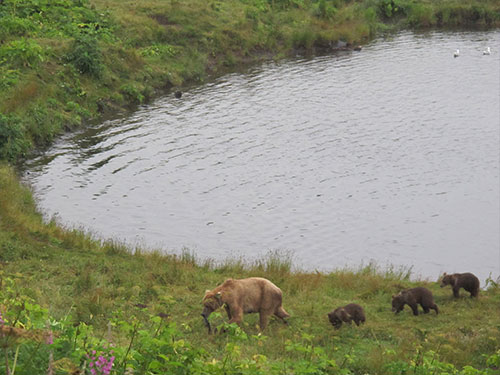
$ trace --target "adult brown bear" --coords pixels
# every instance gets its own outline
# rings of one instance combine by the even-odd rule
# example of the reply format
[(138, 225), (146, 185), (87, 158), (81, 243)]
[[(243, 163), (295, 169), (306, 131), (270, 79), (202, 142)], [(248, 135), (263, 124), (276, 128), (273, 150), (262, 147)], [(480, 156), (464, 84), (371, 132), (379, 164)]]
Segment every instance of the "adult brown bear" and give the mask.
[(243, 314), (250, 313), (260, 313), (260, 331), (264, 330), (268, 323), (270, 316), (273, 314), (284, 321), (290, 315), (282, 308), (282, 291), (277, 286), (267, 279), (256, 277), (243, 279), (228, 279), (223, 283), (211, 291), (206, 291), (203, 301), (204, 309), (202, 315), (210, 331), (210, 326), (207, 319), (210, 314), (222, 306), (224, 306), (229, 319), (229, 323), (236, 323), (240, 325), (243, 319)]
[(455, 298), (459, 298), (459, 289), (463, 288), (470, 293), (470, 297), (478, 297), (480, 283), (478, 278), (474, 274), (470, 273), (460, 273), (448, 274), (444, 273), (440, 286), (443, 287), (450, 285), (452, 286), (453, 294)]
[(438, 312), (438, 308), (434, 301), (433, 296), (431, 291), (426, 288), (422, 287), (417, 287), (415, 288), (409, 289), (401, 291), (399, 294), (392, 296), (392, 310), (397, 314), (403, 310), (405, 304), (409, 305), (412, 310), (414, 315), (418, 315), (418, 308), (417, 304), (421, 305), (425, 313), (427, 313), (431, 310), (428, 309), (434, 309), (437, 316)]

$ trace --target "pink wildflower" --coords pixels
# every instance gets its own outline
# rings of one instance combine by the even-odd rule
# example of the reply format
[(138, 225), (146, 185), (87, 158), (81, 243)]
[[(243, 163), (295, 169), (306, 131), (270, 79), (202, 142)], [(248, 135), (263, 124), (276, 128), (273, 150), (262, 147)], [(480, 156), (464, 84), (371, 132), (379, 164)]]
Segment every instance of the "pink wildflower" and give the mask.
[[(91, 357), (87, 356), (90, 360), (89, 361), (89, 365), (90, 371), (92, 375), (109, 375), (112, 369), (113, 363), (115, 359), (115, 355), (108, 358), (104, 355), (100, 353), (98, 354), (94, 351), (91, 353), (95, 356)], [(111, 354), (113, 353), (108, 353)]]

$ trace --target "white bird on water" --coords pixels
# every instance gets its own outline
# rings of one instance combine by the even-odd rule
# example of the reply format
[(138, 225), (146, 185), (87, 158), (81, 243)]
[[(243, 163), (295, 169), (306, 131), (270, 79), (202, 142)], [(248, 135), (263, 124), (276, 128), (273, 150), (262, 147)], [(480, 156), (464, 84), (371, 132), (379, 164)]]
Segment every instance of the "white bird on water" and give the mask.
[(459, 49), (458, 49), (454, 52), (454, 56), (455, 58), (459, 56)]
[(483, 55), (490, 55), (491, 53), (490, 47), (486, 47), (488, 48), (484, 51), (483, 50)]

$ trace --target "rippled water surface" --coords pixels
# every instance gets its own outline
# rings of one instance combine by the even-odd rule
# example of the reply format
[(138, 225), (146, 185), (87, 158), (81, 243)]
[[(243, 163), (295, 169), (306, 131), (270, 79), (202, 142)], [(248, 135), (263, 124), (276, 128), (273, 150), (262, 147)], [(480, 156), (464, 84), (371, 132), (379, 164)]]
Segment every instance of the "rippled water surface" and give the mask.
[[(259, 66), (243, 73), (229, 74), (202, 86), (187, 90), (180, 100), (168, 95), (142, 107), (127, 117), (106, 122), (60, 139), (50, 150), (26, 163), (25, 179), (33, 187), (42, 211), (49, 217), (55, 216), (67, 226), (82, 226), (106, 238), (114, 238), (176, 253), (187, 247), (200, 258), (224, 259), (242, 255), (249, 260), (276, 249), (292, 252), (298, 268), (327, 270), (346, 266), (355, 268), (374, 260), (378, 265), (412, 266), (415, 274), (436, 280), (440, 272), (474, 272), (483, 279), (500, 275), (500, 200), (499, 196), (500, 94), (500, 31), (465, 33), (402, 34), (393, 38), (374, 41), (360, 52), (348, 52), (309, 59), (300, 58)], [(483, 56), (485, 46), (492, 46), (492, 55)], [(453, 51), (458, 48), (461, 56), (453, 59)]]

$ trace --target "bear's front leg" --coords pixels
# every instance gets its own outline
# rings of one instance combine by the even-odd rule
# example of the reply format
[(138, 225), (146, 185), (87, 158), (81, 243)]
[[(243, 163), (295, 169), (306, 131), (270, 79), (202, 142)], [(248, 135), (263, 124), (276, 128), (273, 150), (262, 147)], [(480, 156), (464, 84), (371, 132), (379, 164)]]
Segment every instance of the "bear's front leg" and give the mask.
[(230, 308), (226, 303), (224, 306), (225, 309), (229, 320), (231, 320), (232, 317)]
[(413, 312), (413, 315), (417, 316), (419, 315), (418, 310), (418, 306), (415, 304), (414, 304), (410, 305), (410, 306)]
[(259, 315), (259, 326), (261, 333), (267, 327), (269, 320), (270, 316), (269, 312), (267, 312), (261, 311)]
[(229, 324), (233, 323), (237, 323), (240, 327), (243, 317), (243, 310), (241, 309), (232, 308), (230, 307), (231, 320), (230, 318), (229, 323)]

